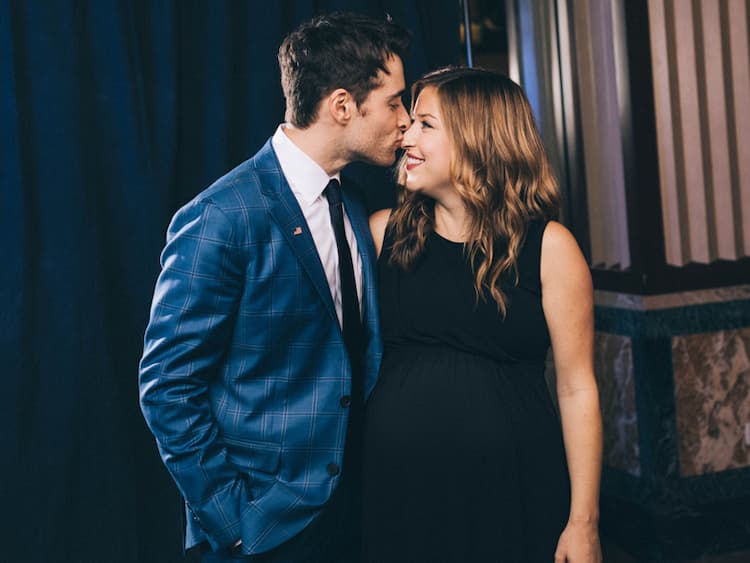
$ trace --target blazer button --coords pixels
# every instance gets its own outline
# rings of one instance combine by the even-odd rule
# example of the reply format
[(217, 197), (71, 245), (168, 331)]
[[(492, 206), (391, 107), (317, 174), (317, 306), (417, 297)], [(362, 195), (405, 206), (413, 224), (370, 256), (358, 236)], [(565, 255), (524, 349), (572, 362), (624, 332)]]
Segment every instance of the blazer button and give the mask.
[(351, 402), (351, 398), (349, 395), (345, 395), (340, 398), (340, 406), (346, 408), (350, 406)]
[(339, 472), (339, 468), (338, 464), (332, 462), (328, 464), (326, 468), (327, 472), (330, 476), (336, 476)]

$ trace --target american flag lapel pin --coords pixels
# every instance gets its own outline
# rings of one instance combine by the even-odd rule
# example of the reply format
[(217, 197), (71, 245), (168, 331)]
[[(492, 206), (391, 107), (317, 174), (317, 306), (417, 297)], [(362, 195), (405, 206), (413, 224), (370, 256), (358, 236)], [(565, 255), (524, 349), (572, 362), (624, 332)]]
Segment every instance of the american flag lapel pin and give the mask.
[(302, 228), (299, 226), (298, 226), (294, 228), (293, 233), (294, 236), (297, 236), (302, 234)]

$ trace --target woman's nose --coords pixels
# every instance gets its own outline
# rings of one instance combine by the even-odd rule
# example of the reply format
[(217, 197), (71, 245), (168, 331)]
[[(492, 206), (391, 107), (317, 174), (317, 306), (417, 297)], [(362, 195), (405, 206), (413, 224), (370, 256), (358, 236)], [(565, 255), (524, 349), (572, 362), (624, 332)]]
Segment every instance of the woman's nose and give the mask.
[(414, 133), (414, 124), (410, 125), (405, 133), (401, 144), (402, 148), (406, 148), (414, 145), (414, 139), (413, 141)]

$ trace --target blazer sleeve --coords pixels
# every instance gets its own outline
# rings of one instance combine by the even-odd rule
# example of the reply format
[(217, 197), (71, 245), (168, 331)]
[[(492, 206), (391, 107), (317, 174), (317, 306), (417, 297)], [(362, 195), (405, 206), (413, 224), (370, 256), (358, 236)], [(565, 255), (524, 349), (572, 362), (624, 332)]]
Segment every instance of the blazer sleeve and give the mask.
[(162, 270), (156, 285), (139, 373), (140, 404), (145, 418), (156, 439), (162, 459), (214, 549), (231, 545), (239, 538), (241, 509), (249, 499), (246, 485), (236, 469), (226, 460), (226, 452), (220, 441), (208, 394), (209, 383), (218, 377), (229, 345), (243, 285), (245, 268), (232, 221), (222, 210), (209, 201), (191, 203), (176, 214), (168, 230), (167, 243), (161, 257)]

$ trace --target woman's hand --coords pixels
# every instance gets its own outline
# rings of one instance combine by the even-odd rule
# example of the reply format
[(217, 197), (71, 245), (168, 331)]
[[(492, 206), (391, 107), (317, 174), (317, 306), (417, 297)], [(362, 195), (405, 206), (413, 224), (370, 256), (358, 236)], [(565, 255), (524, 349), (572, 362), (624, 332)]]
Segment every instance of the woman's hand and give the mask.
[(597, 524), (596, 522), (577, 522), (569, 521), (566, 527), (560, 536), (554, 558), (554, 563), (602, 563), (602, 557)]

